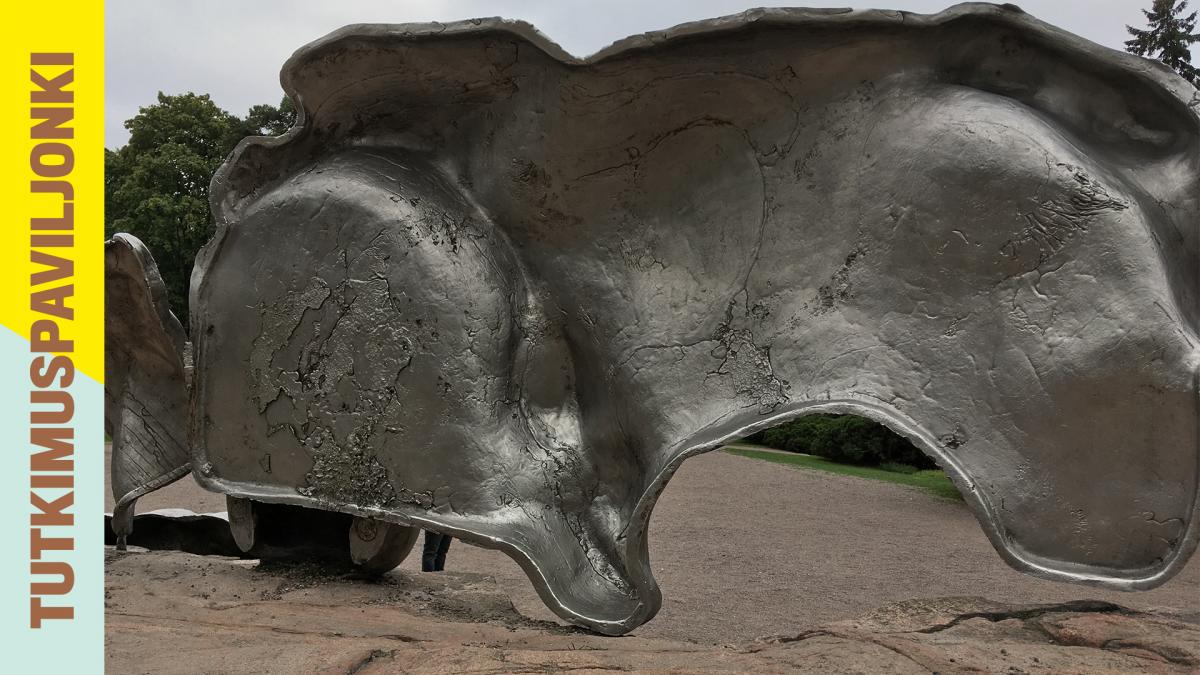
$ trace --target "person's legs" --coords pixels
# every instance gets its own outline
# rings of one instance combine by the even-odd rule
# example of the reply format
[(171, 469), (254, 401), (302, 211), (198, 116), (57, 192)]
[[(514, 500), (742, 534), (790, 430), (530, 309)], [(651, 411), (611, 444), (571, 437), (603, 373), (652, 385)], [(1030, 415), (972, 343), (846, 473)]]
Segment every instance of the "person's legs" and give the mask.
[(443, 571), (444, 569), (446, 554), (452, 540), (452, 537), (448, 535), (443, 535), (439, 544), (434, 561), (434, 571)]
[[(437, 533), (426, 530), (424, 539), (422, 559), (422, 571), (427, 572), (431, 572), (435, 571), (435, 564), (443, 537), (444, 536)], [(444, 561), (444, 551), (442, 557)]]

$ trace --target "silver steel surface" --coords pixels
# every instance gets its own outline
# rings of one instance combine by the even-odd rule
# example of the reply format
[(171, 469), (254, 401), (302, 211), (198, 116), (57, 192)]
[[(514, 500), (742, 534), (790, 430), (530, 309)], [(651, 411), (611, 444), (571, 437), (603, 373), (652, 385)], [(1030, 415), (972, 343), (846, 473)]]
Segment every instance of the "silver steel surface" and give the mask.
[(421, 532), (420, 528), (404, 526), (356, 516), (349, 531), (349, 544), (351, 561), (362, 570), (378, 574), (385, 574), (399, 565), (415, 547)]
[(136, 499), (189, 474), (190, 466), (186, 433), (188, 390), (184, 360), (186, 337), (182, 326), (169, 308), (166, 288), (151, 253), (139, 239), (129, 234), (117, 234), (105, 244), (105, 414), (106, 432), (112, 437), (111, 468), (111, 487), (115, 503), (111, 525), (120, 545), (131, 531)]
[(491, 19), (448, 24), (349, 26), (299, 50), (282, 69), (282, 83), (301, 111), (298, 125), (282, 138), (245, 140), (215, 176), (212, 190), (218, 233), (199, 258), (191, 284), (197, 385), (191, 415), (193, 461), (203, 486), (239, 497), (329, 509), (446, 533), (506, 552), (521, 564), (552, 611), (592, 630), (619, 635), (652, 618), (662, 601), (650, 568), (647, 526), (656, 499), (683, 459), (756, 430), (813, 412), (853, 413), (880, 421), (918, 444), (949, 472), (999, 552), (1013, 567), (1048, 578), (1136, 590), (1160, 584), (1181, 568), (1198, 544), (1200, 322), (1200, 94), (1159, 64), (1097, 46), (1006, 6), (961, 5), (932, 16), (886, 11), (761, 9), (626, 39), (585, 60), (571, 57), (527, 24)]

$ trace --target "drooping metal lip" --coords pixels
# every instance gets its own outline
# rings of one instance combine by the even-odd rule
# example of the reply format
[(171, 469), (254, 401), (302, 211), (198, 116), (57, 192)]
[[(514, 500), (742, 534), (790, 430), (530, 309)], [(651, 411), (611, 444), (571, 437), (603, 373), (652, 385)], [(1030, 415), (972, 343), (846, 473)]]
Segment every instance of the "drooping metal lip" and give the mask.
[(554, 593), (535, 557), (529, 550), (507, 539), (483, 533), (464, 525), (449, 524), (444, 521), (414, 514), (400, 515), (393, 511), (350, 504), (333, 504), (312, 499), (289, 490), (249, 483), (230, 481), (205, 475), (202, 471), (196, 471), (195, 478), (200, 485), (209, 491), (271, 503), (325, 509), (430, 530), (449, 535), (483, 548), (501, 551), (513, 559), (531, 579), (539, 580), (534, 586), (541, 600), (558, 615), (576, 624), (605, 635), (622, 635), (652, 618), (661, 606), (661, 595), (653, 579), (649, 580), (649, 587), (638, 583), (639, 599), (623, 617), (604, 619), (579, 613)]
[[(270, 163), (270, 153), (313, 133), (312, 113), (324, 103), (305, 94), (310, 83), (302, 75), (314, 62), (335, 58), (338, 50), (348, 43), (360, 40), (411, 43), (501, 34), (515, 37), (567, 66), (581, 68), (681, 41), (740, 30), (751, 25), (806, 26), (873, 25), (907, 27), (933, 26), (964, 19), (978, 19), (1017, 28), (1056, 44), (1057, 49), (1093, 60), (1145, 80), (1170, 93), (1181, 108), (1200, 124), (1200, 93), (1161, 64), (1098, 46), (1037, 20), (1010, 6), (963, 4), (931, 16), (880, 10), (755, 9), (733, 16), (681, 25), (667, 30), (626, 38), (586, 58), (573, 57), (526, 22), (486, 19), (440, 24), (364, 24), (347, 26), (296, 51), (280, 73), (284, 90), (297, 104), (297, 124), (278, 138), (254, 138), (243, 140), (213, 178), (211, 197), (218, 232), (199, 257), (192, 280), (193, 335), (201, 328), (199, 293), (205, 282), (205, 270), (223, 244), (226, 232), (238, 211), (256, 197), (261, 187), (259, 171), (250, 170)], [(1041, 560), (1019, 548), (1003, 531), (985, 494), (976, 490), (970, 477), (923, 427), (895, 411), (870, 400), (843, 399), (786, 407), (749, 425), (706, 430), (662, 452), (670, 459), (651, 479), (637, 502), (628, 527), (618, 539), (630, 560), (648, 560), (647, 533), (650, 515), (660, 494), (683, 461), (745, 435), (812, 412), (849, 413), (874, 419), (901, 433), (938, 460), (960, 489), (997, 551), (1012, 567), (1048, 578), (1132, 590), (1157, 586), (1181, 569), (1200, 541), (1200, 503), (1193, 494), (1187, 526), (1171, 557), (1152, 569), (1115, 575), (1088, 568), (1072, 569)], [(253, 484), (231, 482), (205, 474), (204, 447), (193, 446), (193, 464), (198, 467), (197, 480), (209, 490), (267, 501), (325, 508), (439, 530), (510, 554), (532, 578), (542, 578), (535, 586), (544, 601), (558, 614), (600, 633), (621, 634), (650, 619), (657, 611), (661, 599), (654, 579), (638, 574), (639, 565), (630, 570), (640, 600), (624, 616), (605, 619), (579, 614), (551, 591), (533, 553), (515, 543), (460, 525), (348, 504), (322, 503), (286, 490)], [(1195, 416), (1200, 425), (1200, 395)]]

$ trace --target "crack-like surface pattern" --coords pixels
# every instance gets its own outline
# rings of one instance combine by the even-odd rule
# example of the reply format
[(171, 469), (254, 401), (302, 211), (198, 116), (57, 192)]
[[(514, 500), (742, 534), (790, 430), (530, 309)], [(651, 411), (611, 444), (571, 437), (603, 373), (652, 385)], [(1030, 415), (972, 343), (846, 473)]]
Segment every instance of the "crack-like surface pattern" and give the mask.
[(105, 426), (112, 439), (111, 487), (115, 503), (113, 527), (121, 543), (131, 531), (136, 499), (185, 476), (190, 469), (190, 455), (186, 439), (189, 364), (186, 360), (184, 329), (168, 307), (166, 287), (151, 254), (141, 241), (131, 235), (119, 234), (105, 244), (105, 367)]

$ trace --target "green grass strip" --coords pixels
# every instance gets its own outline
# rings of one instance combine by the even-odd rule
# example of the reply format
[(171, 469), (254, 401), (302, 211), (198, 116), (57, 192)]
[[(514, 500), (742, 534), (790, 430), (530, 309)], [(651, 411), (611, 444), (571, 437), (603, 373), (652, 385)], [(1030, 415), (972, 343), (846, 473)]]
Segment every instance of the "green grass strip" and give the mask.
[(878, 468), (858, 466), (834, 462), (820, 457), (792, 453), (755, 450), (732, 446), (728, 446), (723, 449), (731, 454), (803, 468), (916, 487), (940, 498), (962, 500), (962, 496), (947, 476), (941, 470), (924, 470), (908, 473), (889, 471)]

